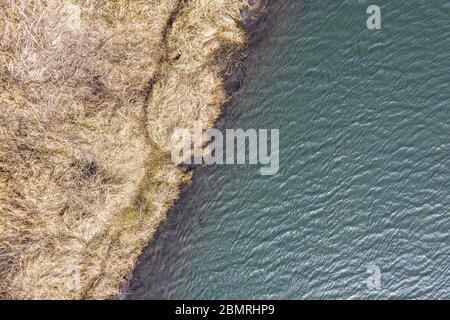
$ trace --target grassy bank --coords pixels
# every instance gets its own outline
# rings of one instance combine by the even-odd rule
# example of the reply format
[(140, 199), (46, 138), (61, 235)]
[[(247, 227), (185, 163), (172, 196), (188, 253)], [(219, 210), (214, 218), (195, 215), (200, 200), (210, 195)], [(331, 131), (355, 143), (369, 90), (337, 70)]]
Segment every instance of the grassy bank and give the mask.
[(243, 0), (169, 0), (132, 1), (119, 0), (75, 1), (22, 1), (0, 0), (0, 295), (4, 298), (26, 298), (103, 299), (115, 295), (131, 271), (139, 255), (178, 196), (180, 184), (191, 179), (170, 161), (170, 137), (175, 127), (191, 127), (194, 121), (201, 121), (206, 128), (214, 123), (226, 98), (223, 75), (231, 72), (236, 53), (245, 44), (245, 34), (239, 26), (241, 19), (240, 11), (254, 2)]

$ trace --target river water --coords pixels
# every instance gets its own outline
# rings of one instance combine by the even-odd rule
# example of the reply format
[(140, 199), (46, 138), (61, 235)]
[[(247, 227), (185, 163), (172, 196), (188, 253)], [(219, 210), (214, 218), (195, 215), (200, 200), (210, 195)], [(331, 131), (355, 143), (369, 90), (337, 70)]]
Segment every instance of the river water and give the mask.
[[(280, 9), (269, 16), (270, 29), (248, 60), (247, 78), (241, 91), (232, 101), (217, 128), (280, 128), (280, 172), (274, 176), (259, 176), (259, 166), (244, 165), (207, 167), (197, 171), (194, 180), (142, 256), (127, 290), (131, 299), (316, 299), (450, 298), (450, 1), (397, 0), (357, 1), (306, 0), (284, 2)], [(381, 6), (382, 30), (368, 30), (366, 9), (371, 3)]]

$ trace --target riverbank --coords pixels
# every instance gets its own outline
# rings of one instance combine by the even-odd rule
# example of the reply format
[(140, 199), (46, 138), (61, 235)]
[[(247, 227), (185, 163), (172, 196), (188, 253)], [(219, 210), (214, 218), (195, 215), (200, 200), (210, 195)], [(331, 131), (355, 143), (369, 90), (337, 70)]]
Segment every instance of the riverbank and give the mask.
[(266, 1), (227, 0), (219, 3), (201, 0), (133, 1), (118, 1), (83, 2), (31, 1), (25, 5), (14, 2), (1, 2), (0, 55), (2, 59), (0, 85), (1, 126), (0, 137), (0, 257), (1, 297), (14, 299), (102, 299), (114, 296), (133, 269), (139, 255), (179, 195), (180, 185), (189, 182), (191, 174), (174, 165), (170, 160), (171, 134), (176, 127), (191, 127), (194, 121), (201, 121), (205, 128), (213, 125), (231, 92), (237, 89), (243, 78), (233, 73), (236, 65), (245, 55), (246, 37), (243, 27), (252, 25), (254, 18), (266, 10)]

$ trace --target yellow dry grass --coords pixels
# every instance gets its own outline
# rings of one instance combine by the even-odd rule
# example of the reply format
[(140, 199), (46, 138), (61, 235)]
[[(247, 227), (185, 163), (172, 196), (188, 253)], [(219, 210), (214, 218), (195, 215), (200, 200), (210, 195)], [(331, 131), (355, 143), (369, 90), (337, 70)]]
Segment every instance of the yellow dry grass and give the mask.
[(209, 127), (216, 119), (226, 98), (221, 75), (228, 69), (231, 55), (244, 43), (245, 37), (238, 25), (240, 8), (246, 5), (246, 0), (91, 0), (83, 1), (31, 0), (0, 0), (0, 297), (16, 299), (103, 299), (115, 295), (131, 271), (140, 253), (177, 197), (180, 184), (190, 178), (170, 161), (170, 137), (174, 127), (190, 127), (196, 119)]

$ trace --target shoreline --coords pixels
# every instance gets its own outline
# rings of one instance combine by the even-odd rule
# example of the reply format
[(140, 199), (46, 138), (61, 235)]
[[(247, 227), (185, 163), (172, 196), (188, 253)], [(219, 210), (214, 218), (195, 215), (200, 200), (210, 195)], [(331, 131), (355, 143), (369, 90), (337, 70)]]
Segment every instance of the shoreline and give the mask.
[[(223, 75), (225, 81), (224, 85), (229, 99), (222, 107), (219, 116), (214, 123), (212, 127), (217, 129), (223, 127), (233, 109), (231, 109), (234, 101), (245, 83), (247, 72), (251, 64), (250, 60), (253, 53), (263, 41), (266, 37), (267, 33), (274, 22), (271, 18), (274, 17), (283, 5), (281, 1), (273, 0), (264, 0), (260, 3), (267, 6), (266, 10), (246, 25), (242, 25), (247, 35), (247, 41), (245, 46), (240, 52), (236, 52), (235, 57), (239, 57), (232, 62), (235, 67), (230, 75), (227, 76)], [(188, 166), (182, 165), (183, 171), (192, 173), (191, 179), (181, 184), (179, 196), (175, 202), (167, 212), (166, 218), (161, 221), (159, 226), (143, 250), (133, 270), (125, 284), (122, 286), (121, 291), (114, 299), (126, 299), (133, 282), (145, 270), (140, 271), (139, 266), (142, 262), (149, 258), (153, 253), (146, 254), (153, 249), (154, 244), (164, 237), (164, 229), (177, 224), (172, 220), (176, 220), (177, 211), (181, 211), (186, 200), (193, 192), (191, 187), (201, 178), (204, 168), (200, 165), (194, 165)]]

